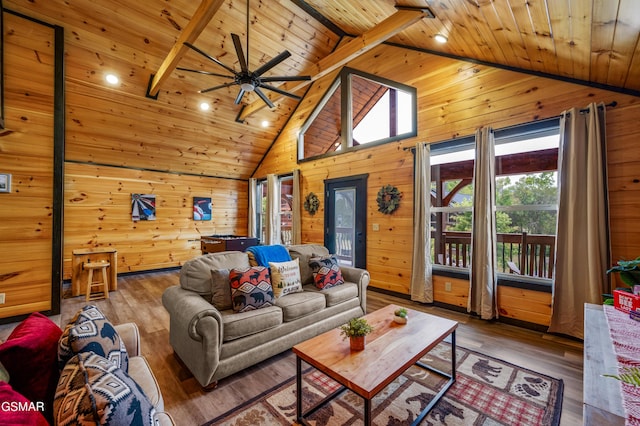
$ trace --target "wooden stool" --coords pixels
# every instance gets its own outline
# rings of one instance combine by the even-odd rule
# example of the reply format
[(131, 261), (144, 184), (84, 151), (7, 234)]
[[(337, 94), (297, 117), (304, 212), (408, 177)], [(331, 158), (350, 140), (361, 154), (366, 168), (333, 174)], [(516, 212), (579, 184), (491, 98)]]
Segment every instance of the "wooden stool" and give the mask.
[[(89, 263), (83, 263), (83, 268), (88, 270), (88, 276), (86, 292), (86, 301), (95, 300), (106, 298), (109, 298), (109, 288), (107, 274), (107, 268), (111, 264), (108, 262), (97, 262)], [(102, 273), (102, 281), (93, 282), (93, 272), (97, 269), (101, 269)], [(92, 289), (102, 287), (103, 287), (103, 291), (99, 294), (92, 297)]]

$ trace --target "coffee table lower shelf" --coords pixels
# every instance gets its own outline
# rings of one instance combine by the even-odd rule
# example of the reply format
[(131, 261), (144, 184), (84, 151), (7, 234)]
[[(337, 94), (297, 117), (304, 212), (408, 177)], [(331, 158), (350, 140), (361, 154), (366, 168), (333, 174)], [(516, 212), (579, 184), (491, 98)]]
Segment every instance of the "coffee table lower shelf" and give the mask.
[[(328, 376), (340, 383), (340, 388), (328, 395), (312, 407), (303, 412), (302, 407), (302, 359), (296, 354), (296, 413), (298, 423), (308, 426), (311, 424), (305, 419), (350, 388), (341, 383), (340, 378)], [(456, 346), (455, 329), (450, 333), (451, 339), (451, 374), (447, 373), (434, 368), (420, 361), (416, 362), (415, 365), (440, 375), (448, 379), (439, 391), (413, 422), (412, 426), (418, 426), (426, 416), (446, 393), (456, 380)], [(370, 398), (362, 395), (358, 395), (364, 399), (364, 426), (372, 425), (371, 404), (374, 395)], [(393, 380), (400, 376), (405, 371), (401, 371), (394, 375)], [(354, 393), (359, 394), (354, 389)]]

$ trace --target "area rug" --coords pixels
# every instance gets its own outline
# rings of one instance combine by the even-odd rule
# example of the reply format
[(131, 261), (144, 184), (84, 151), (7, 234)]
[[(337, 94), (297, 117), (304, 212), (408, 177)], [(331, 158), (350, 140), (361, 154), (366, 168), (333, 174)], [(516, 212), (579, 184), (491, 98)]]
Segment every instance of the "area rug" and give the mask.
[[(460, 426), (464, 425), (483, 426), (516, 425), (523, 426), (559, 425), (562, 405), (563, 381), (470, 350), (458, 347), (456, 352), (457, 360), (457, 381), (420, 424), (432, 426), (439, 425)], [(434, 396), (446, 380), (440, 376), (417, 366), (413, 366), (375, 397), (372, 402), (373, 425), (409, 425)], [(295, 376), (281, 384), (205, 424), (210, 425), (296, 425), (296, 393)], [(363, 399), (347, 390), (307, 419), (312, 425), (323, 426), (362, 425)], [(336, 382), (312, 368), (307, 368), (303, 377), (303, 407), (309, 407), (339, 387)], [(450, 346), (443, 342), (422, 358), (423, 362), (442, 371), (450, 371)]]

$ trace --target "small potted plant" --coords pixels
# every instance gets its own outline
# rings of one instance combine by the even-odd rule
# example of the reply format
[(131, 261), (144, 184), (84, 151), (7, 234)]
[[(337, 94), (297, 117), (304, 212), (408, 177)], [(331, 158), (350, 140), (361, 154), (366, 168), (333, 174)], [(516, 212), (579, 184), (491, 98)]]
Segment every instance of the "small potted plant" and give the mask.
[(396, 323), (401, 324), (406, 324), (408, 320), (408, 313), (407, 309), (402, 307), (403, 308), (399, 308), (394, 311), (394, 317), (393, 319)]
[(341, 326), (340, 329), (344, 339), (349, 338), (351, 350), (358, 351), (364, 349), (365, 345), (366, 335), (373, 331), (373, 327), (369, 324), (365, 318), (351, 318), (349, 322)]
[[(640, 256), (635, 259), (627, 261), (623, 260), (618, 261), (617, 265), (608, 270), (606, 274), (619, 273), (620, 281), (628, 287), (619, 287), (616, 289), (627, 291), (633, 293), (634, 291), (634, 286), (640, 285)], [(609, 294), (604, 294), (604, 304), (608, 304), (613, 305), (613, 295)]]

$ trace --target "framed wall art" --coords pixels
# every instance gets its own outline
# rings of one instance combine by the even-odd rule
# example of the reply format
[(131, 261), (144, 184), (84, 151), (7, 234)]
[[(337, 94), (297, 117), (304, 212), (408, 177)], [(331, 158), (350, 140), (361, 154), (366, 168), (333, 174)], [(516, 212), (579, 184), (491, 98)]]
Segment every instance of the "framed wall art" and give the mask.
[(131, 209), (132, 221), (149, 221), (156, 220), (156, 196), (151, 194), (132, 194)]
[(193, 221), (206, 221), (212, 219), (212, 202), (210, 197), (193, 197)]
[(0, 193), (10, 193), (11, 191), (11, 174), (4, 173), (0, 173)]

